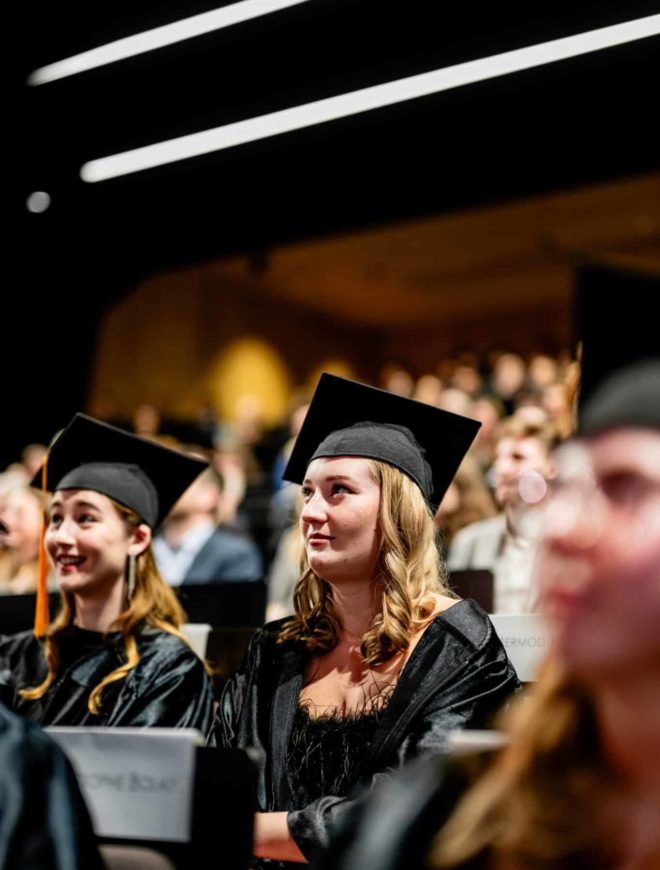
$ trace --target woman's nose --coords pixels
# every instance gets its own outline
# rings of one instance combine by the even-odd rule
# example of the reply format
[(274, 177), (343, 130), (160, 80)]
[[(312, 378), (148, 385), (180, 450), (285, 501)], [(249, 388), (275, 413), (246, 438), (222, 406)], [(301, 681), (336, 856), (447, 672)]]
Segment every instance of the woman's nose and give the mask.
[(321, 522), (325, 520), (327, 515), (325, 500), (322, 497), (320, 493), (315, 493), (307, 499), (304, 504), (301, 513), (301, 520), (308, 523), (315, 522)]
[(62, 521), (56, 527), (47, 527), (47, 539), (60, 545), (72, 545), (74, 542), (71, 526), (68, 522)]

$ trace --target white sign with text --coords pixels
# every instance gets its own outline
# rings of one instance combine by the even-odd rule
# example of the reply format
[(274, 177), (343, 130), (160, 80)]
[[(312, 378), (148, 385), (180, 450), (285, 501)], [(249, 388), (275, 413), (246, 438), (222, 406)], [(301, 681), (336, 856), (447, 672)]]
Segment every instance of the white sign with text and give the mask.
[(46, 729), (66, 753), (74, 768), (89, 809), (96, 835), (106, 837), (184, 842), (190, 839), (191, 814), (196, 748), (204, 743), (201, 733), (193, 729), (52, 727)]
[(536, 680), (539, 664), (549, 650), (549, 637), (546, 626), (540, 615), (536, 614), (499, 614), (489, 616), (503, 644), (510, 660), (522, 682), (530, 682)]

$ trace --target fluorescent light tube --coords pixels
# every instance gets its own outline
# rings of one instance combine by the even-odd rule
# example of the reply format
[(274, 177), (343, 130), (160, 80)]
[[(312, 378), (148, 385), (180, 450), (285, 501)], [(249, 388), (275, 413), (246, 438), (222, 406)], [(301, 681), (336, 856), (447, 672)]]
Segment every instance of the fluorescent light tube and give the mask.
[(27, 79), (29, 85), (39, 85), (105, 65), (217, 30), (254, 18), (309, 1), (305, 0), (242, 0), (242, 1), (124, 38), (42, 67), (32, 72)]
[(148, 169), (375, 109), (458, 87), (623, 44), (660, 33), (660, 14), (479, 59), (340, 95), (157, 143), (87, 162), (81, 167), (80, 176), (85, 182), (96, 182)]

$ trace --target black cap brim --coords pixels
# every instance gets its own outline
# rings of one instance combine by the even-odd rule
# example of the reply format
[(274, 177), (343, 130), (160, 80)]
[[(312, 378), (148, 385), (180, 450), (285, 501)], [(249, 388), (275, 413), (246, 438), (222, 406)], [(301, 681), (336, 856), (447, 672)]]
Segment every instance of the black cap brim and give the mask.
[(347, 379), (324, 373), (320, 379), (283, 476), (285, 480), (302, 484), (310, 461), (320, 443), (331, 433), (367, 421), (408, 427), (424, 451), (425, 458), (432, 470), (432, 491), (428, 502), (436, 509), (481, 426), (478, 421)]
[[(208, 465), (205, 461), (190, 456), (78, 413), (69, 424), (54, 440), (49, 450), (47, 462), (47, 490), (53, 492), (66, 477), (83, 466), (94, 467), (94, 484), (83, 488), (94, 489), (137, 511), (153, 529), (159, 525), (185, 490)], [(153, 487), (157, 496), (157, 503), (148, 511), (140, 510), (138, 505), (131, 503), (131, 494), (139, 483), (132, 481), (131, 485), (118, 485), (117, 480), (123, 476), (117, 473), (117, 466), (132, 466), (137, 468)], [(33, 487), (43, 488), (41, 469), (32, 482)], [(104, 482), (103, 466), (108, 466), (107, 478)], [(85, 479), (83, 468), (81, 478)]]

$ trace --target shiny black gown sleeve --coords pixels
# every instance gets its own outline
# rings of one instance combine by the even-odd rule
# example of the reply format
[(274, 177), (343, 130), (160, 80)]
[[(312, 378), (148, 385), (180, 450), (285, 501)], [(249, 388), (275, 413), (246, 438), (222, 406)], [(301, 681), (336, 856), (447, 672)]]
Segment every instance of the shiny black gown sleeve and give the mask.
[(201, 661), (189, 647), (173, 635), (156, 640), (151, 648), (145, 647), (141, 652), (143, 657), (134, 679), (127, 683), (106, 724), (110, 726), (194, 728), (206, 734), (212, 721), (213, 701), (209, 679)]
[(44, 679), (47, 670), (41, 643), (28, 632), (7, 639), (0, 643), (0, 699), (16, 712), (42, 725), (72, 726), (127, 727), (190, 727), (206, 733), (212, 720), (213, 701), (210, 683), (202, 662), (182, 640), (168, 632), (145, 627), (138, 636), (139, 663), (125, 678), (109, 685), (104, 691), (101, 709), (98, 715), (92, 714), (87, 707), (89, 695), (95, 686), (125, 660), (123, 641), (116, 639), (102, 645), (67, 668), (43, 697), (35, 701), (28, 701), (18, 694), (19, 689), (38, 685)]
[(12, 714), (0, 704), (0, 868), (29, 868), (33, 870), (101, 870), (104, 866), (98, 851), (88, 813), (69, 762), (56, 744), (34, 724)]
[(259, 690), (259, 676), (264, 669), (263, 655), (267, 633), (259, 629), (250, 641), (242, 663), (224, 687), (207, 740), (208, 746), (227, 748), (265, 748), (267, 743), (261, 744), (254, 740), (254, 733), (260, 730), (265, 723), (264, 706), (267, 701), (265, 693)]
[[(495, 752), (472, 753), (468, 758), (455, 759), (446, 755), (418, 759), (393, 775), (356, 801), (353, 810), (334, 831), (330, 846), (320, 854), (314, 864), (314, 870), (391, 870), (432, 870), (431, 851), (436, 836), (452, 815), (461, 799), (492, 761)], [(481, 856), (465, 866), (464, 870), (482, 870), (489, 865)]]

